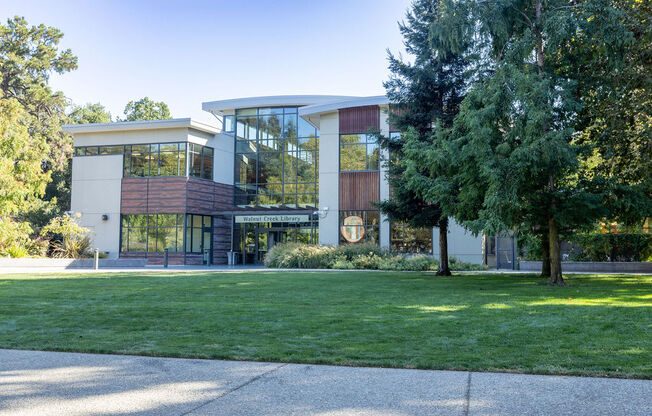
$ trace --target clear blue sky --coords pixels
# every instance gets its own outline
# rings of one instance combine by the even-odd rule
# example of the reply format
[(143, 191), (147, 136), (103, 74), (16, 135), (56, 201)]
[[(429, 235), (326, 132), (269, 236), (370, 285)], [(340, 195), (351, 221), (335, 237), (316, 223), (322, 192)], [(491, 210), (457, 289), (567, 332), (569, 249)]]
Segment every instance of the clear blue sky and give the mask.
[(79, 69), (61, 76), (53, 74), (50, 85), (61, 91), (75, 103), (100, 102), (108, 108), (113, 116), (121, 115), (127, 101), (145, 96), (168, 103), (174, 117), (192, 117), (211, 122), (211, 116), (201, 110), (201, 102), (250, 96), (288, 94), (380, 95), (384, 93), (382, 82), (388, 78), (386, 48), (399, 53), (403, 48), (396, 21), (403, 19), (410, 0), (348, 0), (326, 1), (309, 0), (243, 1), (129, 1), (3, 0), (0, 12), (3, 25), (7, 18), (16, 15), (24, 16), (30, 24), (44, 23), (64, 31), (63, 48), (70, 48), (79, 60)]

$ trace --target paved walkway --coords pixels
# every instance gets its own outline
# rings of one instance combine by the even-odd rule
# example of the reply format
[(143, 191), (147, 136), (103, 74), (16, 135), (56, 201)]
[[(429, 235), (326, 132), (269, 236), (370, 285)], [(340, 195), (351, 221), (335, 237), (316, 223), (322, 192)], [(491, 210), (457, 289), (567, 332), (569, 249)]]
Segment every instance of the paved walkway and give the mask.
[(256, 415), (308, 415), (331, 416), (358, 415), (372, 416), (435, 415), (652, 415), (652, 381), (488, 373), (370, 368), (166, 358), (7, 350), (0, 350), (0, 415)]

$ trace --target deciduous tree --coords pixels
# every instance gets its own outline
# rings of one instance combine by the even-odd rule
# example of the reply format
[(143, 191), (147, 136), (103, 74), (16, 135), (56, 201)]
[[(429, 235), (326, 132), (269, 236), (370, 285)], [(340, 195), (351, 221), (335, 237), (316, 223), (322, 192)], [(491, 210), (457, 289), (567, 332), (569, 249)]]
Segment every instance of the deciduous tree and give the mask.
[(171, 119), (169, 108), (165, 102), (155, 102), (147, 97), (141, 99), (136, 101), (130, 101), (126, 106), (124, 112), (125, 118), (120, 121), (154, 120)]

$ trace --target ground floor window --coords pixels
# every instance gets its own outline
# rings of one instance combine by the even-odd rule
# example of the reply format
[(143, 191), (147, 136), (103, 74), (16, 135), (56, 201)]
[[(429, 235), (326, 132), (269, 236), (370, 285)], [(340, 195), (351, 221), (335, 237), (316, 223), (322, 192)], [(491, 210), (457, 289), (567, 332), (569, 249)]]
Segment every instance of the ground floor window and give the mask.
[(122, 215), (121, 224), (121, 252), (163, 252), (166, 247), (171, 252), (183, 252), (184, 248), (183, 228), (184, 222), (184, 214), (130, 214), (128, 215)]
[(356, 210), (354, 211), (348, 210), (346, 211), (340, 211), (340, 243), (344, 244), (351, 243), (370, 243), (379, 244), (379, 226), (380, 220), (379, 211), (375, 210)]
[(432, 253), (432, 228), (428, 227), (411, 227), (404, 223), (400, 223), (392, 222), (390, 225), (390, 248), (392, 252), (411, 253)]
[(211, 249), (212, 229), (212, 217), (208, 216), (189, 214), (124, 214), (121, 219), (121, 237), (120, 252), (162, 252), (167, 248), (170, 253), (179, 252), (202, 253), (205, 248)]

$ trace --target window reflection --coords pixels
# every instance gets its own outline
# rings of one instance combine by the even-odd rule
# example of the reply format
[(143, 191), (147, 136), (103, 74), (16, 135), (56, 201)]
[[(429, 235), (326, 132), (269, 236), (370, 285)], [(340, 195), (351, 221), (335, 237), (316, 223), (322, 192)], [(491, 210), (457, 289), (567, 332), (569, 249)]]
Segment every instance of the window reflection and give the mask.
[[(290, 207), (317, 207), (318, 159), (318, 131), (298, 115), (297, 107), (269, 107), (254, 109), (240, 109), (236, 111), (237, 138), (236, 143), (235, 166), (236, 194), (234, 203), (238, 206)], [(302, 184), (301, 191), (298, 184)]]

